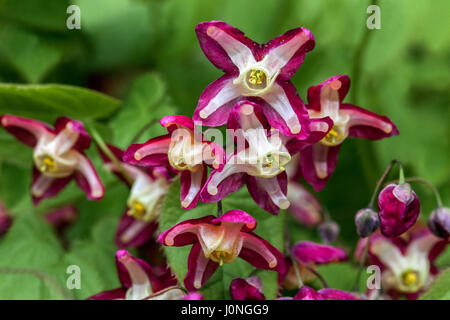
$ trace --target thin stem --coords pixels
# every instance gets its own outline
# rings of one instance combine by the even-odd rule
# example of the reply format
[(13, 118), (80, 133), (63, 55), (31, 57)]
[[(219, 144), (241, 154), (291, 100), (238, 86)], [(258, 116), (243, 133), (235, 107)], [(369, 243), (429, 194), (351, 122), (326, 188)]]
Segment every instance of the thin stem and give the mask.
[(358, 291), (360, 279), (361, 277), (362, 271), (364, 267), (365, 262), (367, 258), (369, 246), (370, 244), (370, 237), (366, 238), (366, 243), (364, 247), (363, 255), (362, 255), (360, 263), (358, 272), (356, 278), (354, 286), (354, 291)]
[(108, 147), (100, 135), (93, 126), (90, 126), (90, 130), (93, 138), (96, 143), (98, 146), (102, 151), (111, 161), (118, 170), (122, 176), (126, 179), (129, 184), (131, 185), (133, 184), (133, 180), (129, 175), (127, 171), (124, 168), (121, 163)]
[(368, 208), (374, 209), (374, 203), (379, 190), (387, 176), (391, 170), (394, 165), (397, 164), (400, 166), (400, 180), (403, 174), (403, 179), (404, 181), (403, 167), (401, 162), (397, 160), (392, 160), (381, 176), (377, 183), (374, 191), (371, 197), (369, 204), (368, 203)]
[(300, 272), (298, 265), (296, 260), (291, 257), (293, 265), (298, 282), (299, 286), (299, 288), (301, 288), (303, 287), (303, 283)]
[(328, 284), (318, 271), (306, 264), (305, 263), (306, 268), (312, 273), (321, 281), (324, 288), (329, 288)]
[[(437, 204), (438, 207), (442, 207), (443, 205), (442, 199), (440, 195), (438, 190), (432, 183), (425, 179), (420, 177), (409, 177), (404, 179), (405, 182), (419, 182), (425, 185), (431, 190), (435, 197)], [(395, 182), (393, 181), (391, 182), (387, 182), (390, 183)]]
[(222, 212), (222, 202), (220, 199), (217, 203), (217, 214), (219, 218), (223, 213)]
[(16, 274), (18, 275), (23, 274), (27, 274), (32, 275), (38, 278), (59, 293), (63, 297), (68, 300), (74, 300), (75, 298), (71, 293), (53, 279), (38, 270), (34, 269), (20, 268), (0, 267), (0, 273), (7, 274)]

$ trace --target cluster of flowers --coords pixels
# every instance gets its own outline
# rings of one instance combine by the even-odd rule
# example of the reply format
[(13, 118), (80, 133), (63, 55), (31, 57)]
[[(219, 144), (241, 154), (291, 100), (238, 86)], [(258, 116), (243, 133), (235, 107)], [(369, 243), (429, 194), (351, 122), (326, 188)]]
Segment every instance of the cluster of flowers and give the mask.
[[(336, 167), (339, 148), (347, 137), (375, 140), (397, 135), (398, 129), (389, 119), (343, 101), (350, 87), (350, 78), (345, 75), (334, 76), (308, 89), (308, 103), (304, 104), (290, 80), (303, 61), (306, 54), (314, 48), (315, 42), (311, 32), (304, 28), (293, 29), (262, 45), (254, 42), (237, 29), (221, 21), (198, 23), (196, 30), (201, 48), (208, 59), (226, 73), (207, 87), (202, 93), (192, 118), (184, 116), (164, 116), (159, 123), (169, 131), (166, 135), (153, 138), (142, 144), (132, 144), (124, 151), (112, 145), (101, 151), (106, 167), (126, 183), (131, 189), (126, 208), (116, 233), (116, 245), (123, 250), (150, 242), (157, 229), (162, 202), (174, 178), (180, 177), (180, 202), (183, 209), (194, 209), (200, 200), (205, 203), (218, 202), (245, 185), (254, 201), (267, 212), (276, 215), (282, 209), (289, 209), (298, 220), (308, 226), (316, 226), (321, 220), (321, 204), (298, 182), (300, 175), (318, 191), (325, 186)], [(152, 266), (122, 250), (117, 251), (116, 259), (121, 288), (96, 295), (92, 299), (182, 299), (197, 299), (201, 297), (197, 292), (223, 263), (232, 263), (238, 256), (257, 268), (277, 271), (283, 287), (300, 289), (293, 299), (357, 299), (354, 294), (327, 288), (317, 291), (298, 283), (299, 276), (306, 282), (316, 276), (315, 265), (347, 260), (347, 254), (341, 249), (304, 240), (287, 249), (286, 257), (271, 244), (253, 233), (258, 223), (249, 213), (236, 209), (217, 216), (212, 215), (183, 221), (158, 235), (158, 242), (165, 246), (192, 246), (187, 263), (189, 270), (183, 282), (188, 294), (178, 288), (176, 280), (163, 262), (160, 266)], [(405, 239), (398, 237), (415, 223), (419, 210), (419, 201), (407, 183), (387, 186), (379, 196), (379, 215), (369, 207), (358, 213), (356, 220), (358, 232), (364, 238), (358, 248), (358, 259), (367, 259), (363, 248), (368, 245), (369, 259), (382, 267), (387, 287), (396, 292), (416, 293), (423, 288), (431, 270), (436, 273), (430, 262), (447, 243), (434, 236), (426, 228)], [(103, 198), (105, 190), (92, 164), (83, 151), (90, 145), (90, 138), (81, 122), (59, 117), (53, 128), (39, 121), (4, 114), (0, 119), (0, 124), (20, 141), (34, 148), (34, 164), (31, 194), (35, 204), (45, 198), (56, 196), (73, 177), (89, 199), (96, 200)], [(231, 284), (230, 292), (233, 299), (265, 299), (258, 277), (235, 279)], [(220, 144), (206, 139), (207, 134), (198, 129), (199, 125), (211, 127), (227, 126), (232, 135), (233, 150), (226, 152)], [(435, 215), (433, 229), (444, 238), (448, 238), (450, 212), (442, 206)], [(381, 224), (381, 232), (374, 232)]]

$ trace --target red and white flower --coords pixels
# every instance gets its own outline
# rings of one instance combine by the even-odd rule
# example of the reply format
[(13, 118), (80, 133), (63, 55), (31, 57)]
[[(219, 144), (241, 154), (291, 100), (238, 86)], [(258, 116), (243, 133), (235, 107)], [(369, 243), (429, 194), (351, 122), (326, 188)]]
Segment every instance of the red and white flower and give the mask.
[(165, 246), (183, 246), (193, 244), (188, 260), (188, 272), (185, 278), (184, 283), (187, 290), (193, 291), (202, 287), (211, 277), (220, 265), (227, 263), (231, 263), (238, 257), (242, 258), (255, 267), (262, 269), (284, 272), (285, 267), (283, 255), (268, 242), (253, 233), (257, 223), (255, 219), (247, 213), (240, 210), (232, 210), (219, 217), (211, 215), (202, 218), (186, 220), (177, 224), (160, 235), (158, 241)]
[(9, 115), (2, 115), (0, 119), (0, 124), (20, 141), (34, 149), (33, 156), (34, 163), (31, 193), (35, 206), (43, 199), (57, 195), (73, 178), (90, 200), (100, 200), (104, 195), (104, 187), (93, 165), (83, 151), (89, 147), (91, 140), (82, 123), (78, 121), (63, 117), (57, 119), (53, 128), (45, 123), (35, 120)]

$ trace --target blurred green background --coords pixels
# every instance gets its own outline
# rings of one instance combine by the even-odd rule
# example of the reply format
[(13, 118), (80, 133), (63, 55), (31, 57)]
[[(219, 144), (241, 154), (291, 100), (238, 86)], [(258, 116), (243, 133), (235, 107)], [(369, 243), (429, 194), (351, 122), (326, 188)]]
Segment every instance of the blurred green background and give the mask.
[[(204, 56), (198, 44), (194, 30), (197, 23), (207, 20), (223, 20), (240, 29), (257, 42), (263, 43), (288, 30), (300, 26), (311, 29), (317, 44), (292, 79), (304, 102), (308, 87), (337, 74), (347, 74), (354, 80), (345, 101), (388, 116), (398, 125), (400, 136), (376, 142), (346, 140), (341, 150), (338, 166), (326, 188), (318, 196), (341, 226), (343, 246), (352, 247), (356, 238), (353, 220), (355, 212), (367, 204), (376, 181), (392, 158), (404, 161), (407, 176), (422, 176), (438, 186), (445, 205), (450, 205), (449, 109), (450, 103), (450, 35), (449, 20), (450, 2), (446, 0), (380, 0), (381, 16), (381, 30), (367, 30), (366, 25), (368, 1), (356, 0), (327, 1), (323, 0), (98, 0), (0, 0), (0, 81), (7, 83), (36, 84), (57, 83), (91, 88), (120, 99), (124, 103), (114, 113), (98, 118), (95, 124), (108, 140), (125, 148), (136, 133), (152, 118), (168, 112), (191, 115), (203, 89), (222, 74)], [(68, 237), (74, 243), (71, 254), (89, 261), (83, 250), (95, 244), (103, 255), (114, 251), (111, 239), (127, 195), (126, 189), (105, 173), (101, 172), (109, 188), (105, 200), (95, 203), (87, 202), (73, 185), (57, 199), (46, 201), (35, 210), (42, 213), (54, 206), (76, 200), (80, 210), (80, 221), (69, 230)], [(28, 197), (30, 153), (1, 131), (0, 144), (6, 151), (0, 152), (0, 198), (15, 215), (32, 208)], [(81, 30), (66, 29), (67, 6), (74, 3), (81, 8)], [(430, 192), (419, 185), (413, 185), (423, 204), (423, 218), (434, 208), (435, 202)], [(108, 287), (117, 282), (114, 269), (108, 265), (107, 279), (95, 288)], [(306, 236), (316, 237), (315, 232), (292, 226), (295, 242)], [(144, 134), (143, 140), (157, 133), (159, 128), (153, 127)], [(41, 117), (49, 121), (61, 114), (48, 114)], [(35, 290), (43, 290), (37, 282)], [(3, 244), (0, 251), (8, 251)], [(32, 229), (35, 222), (27, 223)]]

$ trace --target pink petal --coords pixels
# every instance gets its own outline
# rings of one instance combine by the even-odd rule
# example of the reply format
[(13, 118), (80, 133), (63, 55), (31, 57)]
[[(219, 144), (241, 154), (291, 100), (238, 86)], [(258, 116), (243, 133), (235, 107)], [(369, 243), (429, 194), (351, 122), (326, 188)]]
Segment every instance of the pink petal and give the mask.
[[(240, 171), (244, 165), (234, 164), (225, 164), (225, 165), (222, 171), (214, 170), (211, 173), (207, 181), (201, 191), (201, 197), (202, 201), (206, 203), (217, 202), (225, 197), (229, 194), (233, 193), (240, 189), (246, 182), (248, 175), (245, 173)], [(227, 161), (231, 162), (232, 155), (230, 155)], [(215, 194), (211, 194), (210, 192), (216, 191)]]
[(241, 236), (243, 239), (243, 243), (241, 251), (238, 256), (243, 259), (252, 265), (257, 268), (268, 270), (273, 270), (282, 273), (284, 272), (286, 267), (285, 263), (284, 258), (280, 251), (265, 240), (261, 238), (255, 234), (251, 232), (241, 232)]
[(287, 209), (290, 204), (286, 196), (287, 192), (287, 177), (286, 172), (281, 172), (278, 176), (271, 178), (262, 178), (249, 176), (247, 183), (248, 190), (254, 201), (262, 208), (272, 214), (277, 215), (280, 209)]
[[(220, 126), (226, 123), (229, 115), (238, 98), (240, 97), (240, 92), (233, 83), (233, 81), (238, 75), (234, 73), (232, 74), (226, 74), (213, 82), (205, 88), (200, 97), (196, 108), (194, 112), (193, 121), (202, 123), (202, 125), (215, 127)], [(200, 116), (201, 113), (206, 113), (205, 119)]]
[(77, 169), (74, 175), (76, 181), (79, 186), (86, 194), (89, 200), (99, 200), (103, 198), (105, 192), (105, 188), (97, 173), (95, 168), (90, 160), (83, 154), (79, 153), (77, 161)]
[(312, 262), (316, 264), (327, 264), (327, 263), (344, 261), (348, 259), (346, 252), (342, 249), (331, 246), (318, 244), (313, 242), (307, 241), (302, 241), (295, 244), (292, 249), (292, 253), (295, 258), (300, 262), (305, 264)]
[(315, 226), (320, 223), (321, 219), (321, 212), (322, 208), (318, 200), (305, 188), (294, 180), (290, 180), (288, 186), (287, 197), (291, 204), (288, 210), (292, 215), (296, 219), (302, 224), (311, 227)]
[(244, 68), (247, 64), (256, 61), (255, 59), (259, 45), (248, 38), (239, 30), (221, 21), (200, 22), (196, 27), (196, 32), (201, 48), (208, 59), (217, 67), (226, 72), (232, 72), (236, 71), (240, 68)]
[(268, 59), (268, 64), (271, 70), (277, 71), (281, 69), (278, 79), (283, 80), (289, 80), (303, 62), (305, 54), (313, 49), (315, 45), (315, 41), (313, 35), (308, 29), (302, 28), (296, 28), (285, 33), (275, 38), (266, 44), (264, 47), (262, 55)]
[(307, 286), (302, 286), (297, 293), (293, 298), (295, 300), (325, 300), (323, 296), (313, 289)]
[(58, 134), (66, 128), (67, 124), (71, 123), (70, 124), (72, 130), (78, 132), (78, 137), (75, 143), (75, 147), (78, 151), (82, 151), (90, 147), (91, 139), (84, 126), (81, 121), (72, 120), (66, 117), (59, 117), (55, 122), (54, 126), (57, 134)]
[(120, 219), (118, 227), (116, 231), (115, 240), (116, 246), (121, 249), (126, 249), (130, 248), (137, 247), (146, 243), (150, 239), (151, 239), (157, 229), (157, 223), (151, 222), (151, 223), (135, 219), (135, 218), (129, 215), (125, 212)]
[(199, 226), (202, 224), (207, 224), (209, 223), (217, 217), (211, 215), (196, 219), (191, 219), (180, 222), (171, 228), (162, 233), (158, 238), (158, 242), (164, 245), (169, 246), (177, 246), (175, 247), (183, 246), (197, 242), (198, 240), (197, 234)]
[(321, 93), (322, 89), (325, 85), (329, 86), (331, 85), (336, 88), (338, 88), (339, 102), (341, 103), (347, 94), (350, 86), (350, 78), (346, 75), (338, 75), (332, 77), (328, 79), (316, 86), (313, 86), (308, 89), (308, 109), (313, 109), (317, 111), (321, 111)]
[(123, 161), (131, 164), (143, 166), (168, 166), (169, 163), (167, 155), (169, 148), (171, 140), (170, 134), (165, 135), (153, 138), (142, 144), (135, 143), (130, 145), (124, 153), (123, 157)]
[(393, 122), (388, 117), (380, 115), (350, 104), (342, 104), (340, 108), (341, 112), (350, 115), (349, 126), (349, 137), (362, 138), (373, 140), (376, 140), (398, 135), (399, 131)]
[(341, 290), (329, 288), (325, 288), (318, 291), (318, 293), (322, 295), (325, 299), (326, 300), (360, 300), (360, 299), (349, 293)]
[(194, 124), (191, 118), (181, 115), (170, 115), (172, 116), (167, 116), (163, 117), (160, 121), (160, 124), (164, 127), (171, 133), (175, 130), (181, 127), (183, 127), (189, 129), (190, 131), (194, 131)]
[(412, 190), (412, 199), (406, 203), (402, 202), (395, 196), (394, 191), (397, 185), (393, 184), (390, 184), (381, 191), (378, 197), (378, 202), (380, 223), (381, 231), (385, 236), (392, 237), (400, 235), (413, 226), (417, 219), (420, 211), (420, 203), (416, 195)]
[(308, 146), (300, 152), (300, 159), (302, 175), (308, 182), (314, 186), (314, 190), (319, 191), (323, 189), (330, 178), (337, 164), (338, 153), (341, 145), (331, 147), (325, 146), (320, 143), (317, 143), (312, 146)]
[(205, 257), (200, 244), (198, 243), (193, 245), (188, 258), (188, 271), (184, 280), (185, 288), (190, 291), (194, 291), (202, 287), (211, 277), (215, 272), (219, 266), (219, 264)]
[(39, 139), (46, 135), (54, 135), (54, 131), (52, 130), (50, 126), (45, 123), (38, 121), (26, 118), (18, 117), (11, 115), (4, 115), (0, 117), (0, 125), (4, 127), (6, 131), (7, 131), (13, 135), (21, 142), (31, 147), (35, 147)]
[(187, 170), (182, 172), (180, 180), (181, 184), (180, 197), (181, 204), (184, 209), (191, 209), (196, 207), (198, 200), (200, 196), (200, 192), (202, 188), (205, 184), (207, 177), (207, 167), (202, 165), (202, 168), (197, 170), (198, 171), (192, 172)]
[(260, 97), (266, 102), (263, 105), (263, 111), (271, 126), (277, 129), (286, 136), (294, 136), (301, 140), (307, 139), (309, 135), (310, 125), (309, 127), (310, 119), (307, 110), (302, 100), (298, 95), (294, 86), (289, 81), (283, 82), (277, 80), (274, 82), (270, 91)]
[(265, 300), (264, 294), (256, 287), (248, 282), (244, 279), (240, 278), (235, 278), (237, 279), (233, 279), (230, 285), (230, 295), (232, 300)]
[(237, 210), (231, 210), (227, 212), (221, 216), (211, 221), (211, 223), (231, 222), (234, 223), (241, 223), (245, 225), (245, 231), (251, 231), (255, 229), (257, 225), (257, 221), (251, 215), (246, 212), (239, 210), (235, 209)]
[(134, 284), (143, 284), (146, 280), (150, 282), (151, 288), (153, 292), (157, 292), (165, 288), (164, 286), (158, 279), (149, 265), (144, 261), (133, 256), (125, 250), (118, 250), (116, 253), (116, 265), (119, 279), (123, 287), (127, 289), (131, 287)]
[(34, 206), (38, 205), (43, 199), (49, 198), (57, 195), (71, 180), (73, 176), (62, 178), (54, 178), (43, 175), (39, 170), (33, 167), (33, 176), (31, 188), (31, 193)]

